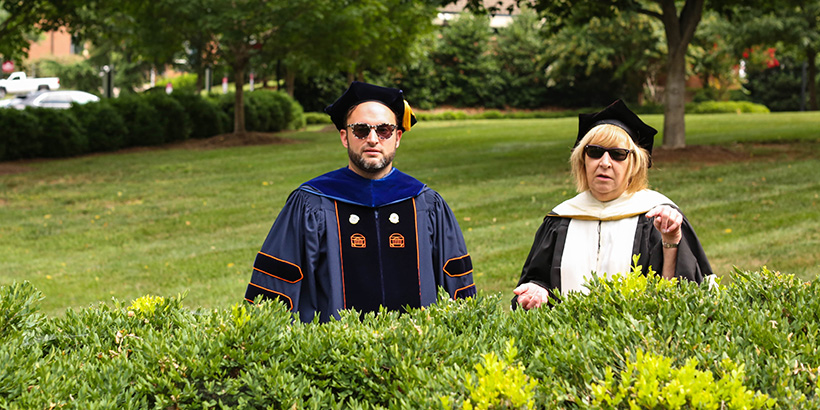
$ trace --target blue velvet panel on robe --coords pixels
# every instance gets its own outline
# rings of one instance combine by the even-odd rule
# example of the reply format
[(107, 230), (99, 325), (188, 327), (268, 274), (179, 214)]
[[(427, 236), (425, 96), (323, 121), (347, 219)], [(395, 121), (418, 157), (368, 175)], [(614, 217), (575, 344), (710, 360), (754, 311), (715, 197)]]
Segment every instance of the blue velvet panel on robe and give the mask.
[(299, 189), (304, 189), (329, 198), (349, 203), (375, 208), (399, 202), (417, 196), (426, 185), (395, 168), (386, 176), (381, 179), (373, 180), (362, 177), (346, 167), (328, 173), (313, 179), (303, 184)]

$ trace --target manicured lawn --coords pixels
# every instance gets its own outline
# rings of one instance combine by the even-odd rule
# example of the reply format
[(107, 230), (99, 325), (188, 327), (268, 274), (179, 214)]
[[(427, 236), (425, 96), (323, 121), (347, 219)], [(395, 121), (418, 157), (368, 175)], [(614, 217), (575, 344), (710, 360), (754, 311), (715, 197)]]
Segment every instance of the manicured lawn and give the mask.
[[(242, 299), (253, 259), (289, 192), (311, 177), (345, 165), (348, 160), (335, 132), (307, 131), (285, 135), (299, 143), (200, 150), (147, 150), (52, 161), (11, 164), (29, 171), (0, 176), (0, 285), (28, 279), (45, 294), (44, 313), (59, 314), (67, 307), (81, 307), (115, 298), (126, 302), (145, 294), (170, 295), (187, 292), (187, 307), (225, 307)], [(734, 265), (745, 270), (757, 270), (762, 266), (812, 279), (820, 275), (820, 176), (820, 113), (784, 113), (780, 114), (694, 115), (687, 117), (687, 144), (715, 147), (691, 149), (681, 153), (658, 152), (649, 183), (678, 203), (692, 222), (718, 275), (725, 275)], [(535, 232), (544, 214), (559, 202), (575, 194), (566, 164), (576, 131), (576, 119), (422, 122), (405, 135), (395, 165), (442, 193), (459, 220), (474, 262), (476, 281), (480, 291), (511, 295)], [(662, 129), (661, 115), (644, 117), (654, 127)]]

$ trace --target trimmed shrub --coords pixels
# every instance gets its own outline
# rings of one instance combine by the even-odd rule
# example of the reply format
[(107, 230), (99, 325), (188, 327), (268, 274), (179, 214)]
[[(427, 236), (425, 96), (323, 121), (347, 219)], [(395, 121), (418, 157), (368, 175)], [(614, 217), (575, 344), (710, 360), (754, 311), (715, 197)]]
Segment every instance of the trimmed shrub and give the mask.
[(40, 125), (39, 129), (40, 133), (30, 137), (39, 141), (42, 145), (38, 156), (54, 158), (73, 156), (88, 152), (88, 139), (83, 128), (70, 110), (46, 108), (29, 108), (25, 109), (30, 111), (38, 118)]
[(705, 102), (688, 104), (686, 108), (687, 113), (697, 114), (712, 113), (769, 113), (770, 111), (766, 106), (746, 101), (709, 101)]
[[(233, 112), (233, 94), (220, 97), (217, 102), (189, 93), (175, 92), (170, 95), (158, 90), (141, 94), (127, 94), (115, 99), (74, 106), (67, 110), (43, 109), (28, 109), (23, 111), (12, 109), (0, 109), (0, 129), (4, 130), (3, 138), (0, 142), (0, 160), (9, 160), (40, 157), (65, 157), (90, 152), (109, 151), (127, 147), (156, 145), (190, 138), (206, 138), (227, 132), (232, 128)], [(303, 128), (305, 124), (305, 117), (300, 105), (284, 93), (262, 90), (248, 94), (245, 105), (248, 130), (266, 132)]]
[[(286, 94), (282, 92), (261, 89), (256, 91), (245, 93), (244, 109), (245, 113), (246, 131), (275, 132), (288, 129), (299, 129), (305, 126), (304, 113), (301, 106)], [(220, 96), (217, 103), (219, 108), (229, 116), (229, 130), (234, 128), (235, 93), (229, 93)]]
[(119, 302), (64, 313), (63, 317), (43, 318), (36, 314), (40, 294), (27, 283), (0, 287), (0, 408), (329, 408), (580, 408), (654, 408), (818, 408), (820, 404), (820, 349), (820, 282), (807, 282), (773, 271), (732, 273), (728, 286), (663, 280), (651, 272), (645, 277), (637, 267), (631, 274), (590, 280), (588, 294), (572, 293), (552, 308), (506, 312), (498, 295), (453, 301), (443, 291), (437, 304), (403, 314), (383, 311), (360, 316), (356, 311), (345, 311), (338, 322), (302, 324), (279, 302), (234, 305), (226, 308), (191, 311), (183, 307), (181, 297), (144, 296), (128, 304)]
[[(235, 109), (235, 92), (228, 92), (228, 93), (216, 96), (216, 103), (219, 109), (227, 115), (228, 121), (228, 132), (232, 131), (235, 127), (234, 123), (235, 123), (234, 109)], [(246, 123), (246, 129), (248, 129), (248, 118), (249, 110), (246, 103), (245, 111)]]
[(304, 114), (305, 124), (332, 124), (330, 116), (323, 112), (306, 112)]
[(168, 94), (155, 92), (142, 95), (149, 104), (151, 104), (158, 114), (155, 119), (158, 125), (163, 129), (162, 142), (171, 142), (185, 140), (190, 137), (192, 127), (191, 121), (182, 104)]
[(28, 158), (33, 158), (39, 156), (42, 149), (42, 141), (34, 137), (41, 134), (41, 127), (39, 119), (31, 110), (20, 110), (8, 109), (0, 109), (0, 129), (2, 129), (2, 138), (0, 138), (0, 156), (5, 160), (12, 160)]
[(175, 92), (170, 95), (180, 103), (190, 119), (192, 125), (190, 138), (200, 139), (207, 138), (227, 132), (229, 120), (226, 113), (220, 110), (215, 103), (210, 100), (191, 93), (179, 92)]
[(498, 119), (505, 118), (505, 115), (500, 112), (501, 111), (495, 110), (487, 110), (477, 116), (477, 118), (488, 119)]
[(73, 113), (83, 128), (88, 140), (89, 152), (98, 152), (113, 151), (124, 147), (126, 143), (126, 139), (128, 132), (124, 120), (108, 99), (80, 105), (75, 104), (70, 109)]
[(419, 112), (415, 113), (416, 116), (419, 121), (438, 120), (457, 120), (472, 119), (473, 117), (469, 115), (462, 111), (453, 111), (449, 110), (447, 111), (443, 111), (436, 113), (423, 113)]
[(280, 100), (281, 106), (286, 107), (285, 116), (285, 121), (286, 125), (283, 129), (295, 130), (304, 128), (306, 124), (304, 116), (304, 111), (301, 105), (294, 99), (290, 97), (285, 93), (279, 92), (276, 97)]
[(285, 112), (287, 108), (282, 106), (281, 102), (276, 97), (277, 92), (260, 89), (260, 90), (245, 93), (246, 117), (246, 126), (248, 130), (264, 132), (273, 132), (282, 130), (286, 127), (285, 118)]
[(133, 94), (127, 94), (111, 100), (112, 105), (122, 117), (128, 132), (125, 139), (126, 147), (155, 145), (162, 144), (165, 140), (163, 125), (156, 120), (160, 114), (147, 100), (139, 95)]

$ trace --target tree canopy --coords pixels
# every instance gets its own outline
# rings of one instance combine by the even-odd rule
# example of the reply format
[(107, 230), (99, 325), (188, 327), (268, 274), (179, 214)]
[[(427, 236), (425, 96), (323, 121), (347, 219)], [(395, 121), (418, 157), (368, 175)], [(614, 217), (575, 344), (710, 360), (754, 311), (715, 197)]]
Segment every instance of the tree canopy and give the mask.
[[(566, 0), (559, 2), (539, 0), (515, 0), (521, 12), (509, 28), (491, 29), (484, 18), (466, 18), (435, 30), (432, 22), (439, 8), (455, 0), (282, 0), (277, 2), (204, 0), (104, 1), (54, 0), (0, 1), (0, 52), (4, 59), (22, 59), (29, 43), (42, 31), (64, 26), (77, 38), (93, 42), (91, 61), (99, 65), (114, 63), (117, 84), (127, 89), (144, 82), (148, 69), (172, 64), (197, 74), (200, 85), (206, 68), (221, 65), (232, 74), (236, 87), (235, 132), (244, 132), (243, 87), (250, 73), (275, 76), (292, 96), (296, 85), (322, 78), (334, 78), (334, 91), (343, 80), (375, 80), (413, 88), (429, 87), (421, 92), (424, 104), (465, 104), (538, 108), (560, 99), (565, 106), (604, 105), (618, 97), (640, 102), (645, 99), (664, 105), (664, 148), (685, 147), (684, 118), (687, 76), (692, 68), (724, 95), (741, 48), (774, 41), (793, 55), (801, 52), (811, 80), (817, 77), (818, 20), (820, 15), (820, 0), (779, 0), (775, 2), (724, 0)], [(497, 12), (501, 3), (489, 0), (467, 0), (468, 10)], [(817, 107), (815, 80), (808, 83), (811, 108)]]
[(84, 3), (76, 0), (28, 0), (24, 1), (12, 0), (0, 0), (0, 56), (6, 60), (18, 60), (26, 55), (31, 40), (36, 38), (41, 32), (71, 25), (77, 15), (83, 8)]

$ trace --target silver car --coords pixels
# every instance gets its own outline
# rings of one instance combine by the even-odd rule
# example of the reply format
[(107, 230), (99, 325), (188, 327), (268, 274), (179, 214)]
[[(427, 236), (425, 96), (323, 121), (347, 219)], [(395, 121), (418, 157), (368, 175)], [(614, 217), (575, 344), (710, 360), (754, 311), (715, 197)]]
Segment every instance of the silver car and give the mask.
[(73, 103), (82, 104), (99, 101), (99, 97), (83, 91), (65, 90), (60, 90), (50, 91), (44, 90), (31, 93), (26, 95), (18, 96), (10, 100), (4, 100), (0, 106), (12, 107), (19, 109), (23, 109), (28, 106), (38, 107), (63, 109), (70, 108)]

